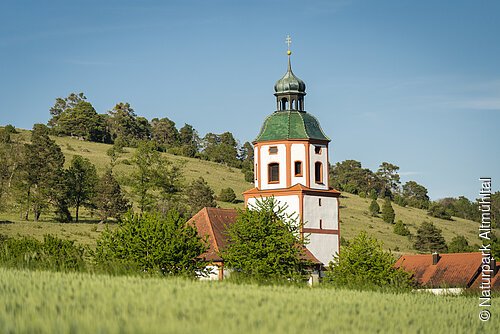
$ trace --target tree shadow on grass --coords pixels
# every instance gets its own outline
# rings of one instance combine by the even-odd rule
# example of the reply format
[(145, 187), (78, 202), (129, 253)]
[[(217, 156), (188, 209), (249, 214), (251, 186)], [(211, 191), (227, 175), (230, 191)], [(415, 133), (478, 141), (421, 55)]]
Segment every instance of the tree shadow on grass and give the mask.
[(14, 222), (7, 220), (0, 220), (0, 225), (13, 224), (14, 224)]

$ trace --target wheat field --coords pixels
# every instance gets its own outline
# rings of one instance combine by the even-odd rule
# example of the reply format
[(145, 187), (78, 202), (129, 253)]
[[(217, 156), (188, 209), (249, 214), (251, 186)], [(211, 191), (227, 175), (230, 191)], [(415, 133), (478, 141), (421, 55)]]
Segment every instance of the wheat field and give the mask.
[(192, 281), (178, 278), (168, 279), (20, 270), (0, 268), (0, 333), (376, 333), (494, 333), (500, 327), (500, 307), (491, 308), (493, 316), (489, 322), (483, 324), (478, 318), (477, 296), (436, 296), (418, 293), (388, 293), (288, 286), (239, 285), (226, 282), (208, 282)]

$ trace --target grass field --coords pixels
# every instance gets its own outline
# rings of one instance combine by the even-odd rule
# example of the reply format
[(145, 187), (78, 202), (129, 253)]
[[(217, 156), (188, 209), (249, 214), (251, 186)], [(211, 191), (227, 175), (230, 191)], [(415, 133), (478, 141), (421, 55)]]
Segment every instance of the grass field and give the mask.
[(197, 282), (179, 279), (167, 279), (96, 275), (12, 270), (0, 267), (0, 332), (6, 333), (190, 333), (412, 333), (494, 333), (500, 327), (499, 306), (491, 309), (493, 316), (489, 322), (483, 324), (478, 318), (477, 296), (439, 296), (411, 293), (397, 294), (285, 286), (237, 285), (225, 282)]
[[(347, 239), (351, 239), (363, 229), (384, 243), (384, 248), (393, 250), (397, 253), (413, 253), (412, 241), (406, 237), (398, 236), (392, 232), (393, 226), (383, 222), (381, 218), (371, 217), (368, 208), (371, 201), (345, 192), (341, 201), (340, 217), (341, 221), (341, 235)], [(25, 235), (32, 235), (40, 239), (45, 233), (52, 233), (66, 238), (75, 239), (79, 243), (92, 245), (103, 227), (95, 224), (59, 224), (51, 222), (51, 215), (42, 215), (42, 222), (37, 223), (20, 221), (18, 213), (0, 213), (0, 220), (10, 220), (13, 224), (0, 224), (0, 234), (5, 234), (10, 236)], [(237, 195), (239, 200), (243, 201), (242, 192), (254, 186), (246, 181), (240, 170), (215, 163), (196, 159), (164, 154), (165, 157), (173, 161), (182, 162), (184, 167), (185, 184), (196, 178), (202, 176), (214, 190), (217, 195), (222, 188), (232, 187)], [(409, 226), (410, 231), (415, 234), (418, 226), (424, 221), (430, 221), (443, 230), (443, 235), (448, 243), (455, 235), (464, 235), (471, 245), (478, 243), (477, 230), (477, 223), (459, 218), (450, 221), (429, 217), (425, 210), (410, 208), (403, 208), (393, 204), (396, 214), (396, 220), (400, 219)], [(77, 139), (68, 137), (54, 137), (66, 157), (67, 164), (74, 155), (80, 155), (89, 159), (98, 168), (98, 173), (102, 173), (109, 163), (109, 157), (105, 154), (111, 145), (81, 141)], [(115, 173), (120, 177), (128, 175), (133, 168), (129, 165), (121, 163), (115, 167)], [(129, 160), (133, 153), (134, 149), (126, 148), (126, 152), (119, 161)], [(21, 131), (17, 136), (18, 140), (29, 140), (29, 131)], [(220, 207), (238, 207), (243, 208), (243, 203), (233, 204), (219, 202)], [(83, 210), (81, 219), (93, 222), (89, 214)], [(381, 208), (383, 203), (379, 200)]]

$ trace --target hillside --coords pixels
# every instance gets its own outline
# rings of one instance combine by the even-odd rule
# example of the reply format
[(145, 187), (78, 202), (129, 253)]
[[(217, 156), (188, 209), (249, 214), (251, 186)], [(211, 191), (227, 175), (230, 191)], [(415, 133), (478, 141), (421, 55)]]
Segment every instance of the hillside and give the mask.
[[(341, 237), (348, 240), (352, 238), (361, 231), (365, 230), (384, 243), (384, 247), (398, 253), (415, 252), (412, 247), (412, 242), (406, 237), (397, 235), (392, 232), (393, 226), (383, 222), (381, 218), (371, 217), (368, 211), (370, 200), (352, 194), (344, 193), (341, 199), (340, 220)], [(70, 239), (74, 239), (83, 244), (92, 244), (104, 227), (96, 224), (59, 224), (50, 222), (51, 217), (47, 215), (42, 215), (42, 221), (37, 223), (20, 221), (17, 213), (0, 213), (0, 221), (5, 220), (13, 221), (15, 224), (0, 224), (0, 234), (13, 235), (32, 235), (36, 237), (41, 237), (47, 233), (54, 233)], [(164, 153), (164, 156), (173, 161), (182, 162), (186, 184), (201, 175), (214, 190), (217, 195), (222, 188), (232, 187), (240, 200), (243, 201), (242, 192), (252, 187), (252, 183), (245, 182), (243, 173), (238, 169), (207, 161), (177, 156)], [(396, 214), (396, 220), (401, 219), (409, 228), (414, 235), (418, 226), (424, 221), (431, 221), (442, 230), (443, 235), (448, 243), (455, 235), (464, 235), (471, 245), (478, 243), (477, 230), (477, 223), (467, 220), (455, 217), (450, 221), (434, 218), (427, 215), (426, 211), (409, 207), (405, 208), (393, 204)], [(75, 154), (89, 159), (96, 167), (101, 174), (109, 163), (109, 158), (105, 152), (112, 146), (105, 144), (87, 142), (68, 137), (53, 137), (66, 157), (67, 164)], [(118, 178), (125, 176), (131, 172), (132, 167), (125, 162), (132, 157), (134, 149), (127, 147), (124, 155), (119, 159), (119, 164), (114, 168)], [(29, 140), (29, 131), (23, 131), (15, 137), (19, 140)], [(238, 207), (243, 208), (243, 203), (233, 204), (219, 202), (220, 207)], [(83, 212), (82, 218), (90, 219), (89, 212)], [(379, 199), (379, 205), (384, 204)]]

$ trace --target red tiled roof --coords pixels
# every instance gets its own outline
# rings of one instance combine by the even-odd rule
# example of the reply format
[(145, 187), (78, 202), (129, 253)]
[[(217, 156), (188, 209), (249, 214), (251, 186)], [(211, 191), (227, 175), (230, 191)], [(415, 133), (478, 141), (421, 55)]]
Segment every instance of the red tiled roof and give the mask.
[(397, 268), (401, 267), (405, 270), (412, 273), (419, 284), (425, 287), (470, 287), (476, 278), (480, 271), (480, 267), (482, 262), (482, 253), (461, 253), (439, 254), (440, 258), (436, 265), (433, 265), (433, 258), (432, 254), (411, 255), (404, 255), (398, 259), (394, 266)]
[[(500, 274), (498, 271), (494, 276), (493, 273), (490, 273), (490, 282), (489, 282), (491, 291), (492, 290), (500, 290)], [(481, 273), (479, 273), (479, 275), (471, 286), (472, 289), (479, 289), (479, 288), (482, 283), (488, 284), (488, 280), (486, 278), (483, 282)]]
[(198, 234), (203, 238), (208, 237), (209, 248), (205, 253), (200, 256), (207, 261), (223, 261), (219, 254), (220, 250), (227, 244), (227, 238), (224, 233), (227, 226), (235, 222), (238, 210), (232, 209), (210, 208), (206, 207), (202, 209), (189, 220), (190, 223), (194, 223), (198, 231)]
[[(190, 219), (188, 223), (193, 223), (196, 227), (199, 235), (203, 238), (208, 237), (209, 249), (199, 257), (207, 261), (214, 262), (224, 262), (220, 255), (220, 251), (227, 245), (228, 241), (225, 232), (226, 228), (235, 222), (238, 213), (236, 209), (226, 209), (206, 207), (202, 209)], [(304, 251), (300, 258), (311, 262), (314, 264), (322, 264), (308, 249), (304, 247)]]
[(252, 188), (247, 190), (242, 194), (247, 195), (262, 195), (271, 194), (279, 192), (293, 192), (316, 193), (320, 192), (323, 194), (330, 194), (337, 197), (341, 194), (339, 191), (332, 188), (330, 188), (327, 190), (319, 189), (315, 189), (307, 187), (299, 183), (298, 183), (288, 188), (278, 189), (264, 189)]

